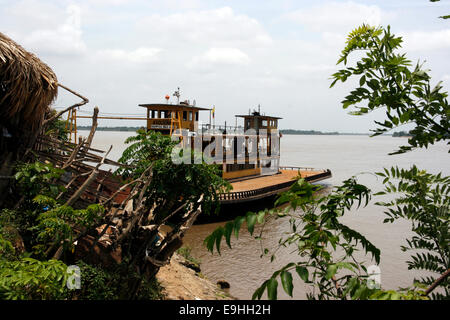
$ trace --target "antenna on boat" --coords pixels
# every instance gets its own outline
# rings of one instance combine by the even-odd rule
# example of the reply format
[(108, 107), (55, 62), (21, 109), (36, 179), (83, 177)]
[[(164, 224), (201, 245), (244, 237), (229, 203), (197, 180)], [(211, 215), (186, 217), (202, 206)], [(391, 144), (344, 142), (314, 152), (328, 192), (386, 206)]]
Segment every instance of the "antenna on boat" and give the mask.
[(173, 96), (177, 97), (177, 104), (179, 104), (180, 93), (180, 89), (178, 86), (177, 90), (173, 93)]
[(258, 104), (258, 114), (260, 114), (260, 104)]

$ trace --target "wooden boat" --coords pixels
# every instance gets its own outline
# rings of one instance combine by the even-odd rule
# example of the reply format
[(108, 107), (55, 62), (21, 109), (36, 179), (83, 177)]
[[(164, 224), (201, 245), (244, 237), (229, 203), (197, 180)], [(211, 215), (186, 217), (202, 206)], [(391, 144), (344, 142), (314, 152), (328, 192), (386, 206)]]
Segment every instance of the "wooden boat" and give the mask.
[[(214, 118), (214, 109), (198, 107), (186, 101), (172, 104), (166, 103), (144, 104), (138, 105), (147, 109), (147, 130), (154, 130), (170, 136), (176, 135), (180, 136), (181, 140), (192, 148), (201, 148), (202, 153), (209, 150), (209, 155), (214, 159), (214, 163), (220, 167), (222, 172), (222, 177), (230, 182), (233, 188), (230, 192), (221, 194), (220, 199), (221, 204), (241, 203), (263, 199), (287, 190), (296, 180), (299, 175), (307, 181), (315, 182), (330, 178), (332, 175), (330, 169), (318, 169), (298, 167), (280, 167), (280, 154), (279, 150), (281, 135), (278, 129), (278, 121), (282, 118), (261, 114), (260, 108), (246, 115), (236, 115), (235, 117), (244, 119), (244, 126), (216, 126), (211, 124), (211, 114)], [(210, 111), (209, 124), (199, 125), (199, 111)], [(179, 98), (179, 91), (173, 94)], [(210, 146), (214, 144), (214, 149)]]

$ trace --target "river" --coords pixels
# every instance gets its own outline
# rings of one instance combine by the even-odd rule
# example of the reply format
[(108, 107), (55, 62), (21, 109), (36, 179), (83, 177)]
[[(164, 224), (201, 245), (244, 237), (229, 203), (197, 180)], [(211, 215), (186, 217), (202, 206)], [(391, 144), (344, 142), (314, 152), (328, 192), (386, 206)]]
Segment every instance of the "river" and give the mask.
[[(358, 175), (358, 180), (375, 192), (382, 189), (381, 181), (373, 173), (381, 170), (385, 167), (397, 166), (408, 169), (413, 164), (432, 173), (441, 172), (446, 175), (450, 175), (450, 163), (448, 159), (447, 147), (445, 143), (439, 143), (426, 149), (413, 151), (402, 155), (389, 156), (388, 153), (394, 151), (398, 146), (406, 143), (406, 138), (395, 138), (388, 136), (382, 136), (371, 138), (367, 136), (351, 135), (284, 135), (281, 139), (281, 165), (290, 166), (299, 166), (331, 169), (333, 177), (320, 183), (328, 190), (353, 175)], [(202, 273), (212, 281), (225, 280), (230, 284), (230, 294), (240, 299), (250, 299), (254, 291), (276, 270), (290, 262), (299, 261), (300, 257), (293, 253), (293, 248), (286, 248), (277, 252), (275, 261), (271, 262), (268, 257), (261, 258), (261, 244), (256, 241), (243, 229), (238, 239), (233, 238), (231, 250), (223, 243), (221, 255), (209, 253), (203, 244), (203, 239), (224, 222), (212, 224), (195, 225), (185, 234), (184, 243), (192, 249), (192, 255), (201, 261)], [(384, 289), (395, 289), (411, 285), (413, 278), (419, 274), (409, 271), (405, 262), (410, 255), (401, 251), (400, 246), (406, 244), (405, 239), (411, 235), (410, 224), (405, 221), (398, 221), (392, 224), (382, 223), (385, 217), (381, 208), (374, 205), (374, 198), (367, 207), (349, 212), (343, 217), (342, 221), (362, 234), (381, 250), (381, 282)], [(105, 150), (112, 144), (113, 148), (109, 158), (117, 159), (126, 146), (122, 142), (134, 132), (117, 132), (97, 131), (92, 146)], [(266, 224), (263, 236), (263, 247), (271, 249), (276, 248), (278, 240), (290, 228), (287, 219), (273, 219)], [(305, 299), (308, 288), (294, 274), (294, 299)], [(278, 292), (281, 299), (290, 299), (279, 284)], [(371, 265), (370, 256), (364, 258)], [(88, 133), (80, 131), (81, 136)]]

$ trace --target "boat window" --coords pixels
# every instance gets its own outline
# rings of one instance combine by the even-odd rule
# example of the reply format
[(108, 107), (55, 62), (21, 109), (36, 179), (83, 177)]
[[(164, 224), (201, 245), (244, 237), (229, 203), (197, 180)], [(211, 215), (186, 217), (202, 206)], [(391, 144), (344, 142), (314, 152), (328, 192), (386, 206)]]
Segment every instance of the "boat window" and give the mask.
[(198, 121), (199, 119), (199, 115), (198, 111), (196, 112), (195, 113), (195, 121)]
[(267, 127), (267, 120), (262, 120), (262, 127)]
[(165, 118), (170, 118), (170, 113), (167, 109), (165, 112)]
[(183, 121), (187, 121), (187, 111), (183, 111)]
[(189, 111), (189, 121), (192, 121), (193, 119), (193, 112), (191, 111)]

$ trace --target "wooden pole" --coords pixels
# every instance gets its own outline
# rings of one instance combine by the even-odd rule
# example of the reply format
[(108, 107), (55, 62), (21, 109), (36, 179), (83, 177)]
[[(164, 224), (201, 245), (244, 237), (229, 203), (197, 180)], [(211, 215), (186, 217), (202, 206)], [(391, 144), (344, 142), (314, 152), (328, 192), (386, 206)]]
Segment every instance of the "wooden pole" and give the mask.
[(442, 282), (450, 275), (450, 269), (449, 269), (441, 275), (426, 291), (425, 294), (428, 295)]

